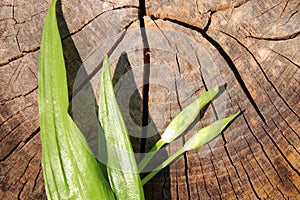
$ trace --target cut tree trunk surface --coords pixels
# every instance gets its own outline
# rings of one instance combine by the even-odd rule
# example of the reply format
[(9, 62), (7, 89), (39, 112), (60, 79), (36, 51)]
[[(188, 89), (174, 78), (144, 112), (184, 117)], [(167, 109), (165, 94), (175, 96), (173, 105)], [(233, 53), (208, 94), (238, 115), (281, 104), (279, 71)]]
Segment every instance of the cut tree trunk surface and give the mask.
[[(199, 117), (201, 120), (193, 125), (184, 136), (162, 150), (161, 154), (153, 160), (162, 159), (176, 151), (195, 131), (219, 118), (225, 117), (238, 111), (245, 111), (220, 136), (200, 149), (188, 152), (145, 185), (145, 196), (149, 199), (300, 199), (300, 139), (300, 23), (300, 4), (298, 0), (276, 1), (267, 0), (263, 1), (248, 0), (232, 1), (177, 0), (149, 1), (127, 0), (115, 1), (78, 1), (64, 0), (58, 3), (57, 10), (67, 70), (70, 95), (78, 87), (79, 94), (89, 91), (89, 95), (74, 95), (70, 108), (73, 118), (86, 136), (93, 150), (95, 139), (92, 120), (84, 117), (84, 113), (94, 109), (99, 75), (96, 67), (105, 54), (109, 54), (112, 65), (117, 96), (133, 142), (135, 151), (140, 152), (148, 151), (175, 115), (191, 101), (208, 89), (218, 85), (227, 85), (227, 89), (214, 100)], [(50, 1), (28, 0), (1, 0), (0, 5), (0, 75), (0, 199), (46, 199), (41, 164), (41, 149), (37, 94), (38, 58), (44, 18)], [(139, 139), (142, 133), (147, 139)]]

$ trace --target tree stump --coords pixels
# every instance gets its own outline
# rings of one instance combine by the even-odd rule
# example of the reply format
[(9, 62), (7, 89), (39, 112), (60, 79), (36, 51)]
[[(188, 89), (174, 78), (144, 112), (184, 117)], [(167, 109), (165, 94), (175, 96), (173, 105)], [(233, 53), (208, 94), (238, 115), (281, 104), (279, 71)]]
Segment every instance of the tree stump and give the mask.
[[(151, 1), (124, 0), (118, 1), (73, 1), (63, 0), (57, 4), (58, 21), (62, 39), (68, 76), (69, 92), (73, 92), (78, 70), (88, 61), (95, 49), (99, 50), (99, 64), (104, 54), (109, 54), (115, 74), (116, 91), (121, 104), (124, 99), (123, 111), (129, 131), (147, 134), (147, 139), (133, 138), (135, 151), (147, 151), (163, 131), (174, 116), (191, 101), (206, 90), (215, 86), (226, 84), (228, 88), (210, 104), (186, 134), (165, 148), (161, 158), (173, 153), (198, 129), (218, 119), (238, 111), (245, 111), (220, 136), (200, 149), (188, 152), (145, 185), (145, 196), (149, 199), (300, 199), (300, 153), (300, 57), (299, 53), (300, 13), (300, 5), (297, 0), (279, 1), (238, 0), (234, 1), (175, 0)], [(50, 1), (25, 0), (2, 0), (0, 4), (0, 41), (1, 45), (0, 64), (0, 111), (0, 199), (46, 199), (41, 164), (41, 150), (37, 94), (38, 59), (42, 29), (45, 16)], [(85, 65), (84, 71), (92, 89), (96, 90), (97, 76), (96, 65)], [(127, 71), (136, 90), (132, 92), (121, 87), (127, 83), (122, 78)], [(91, 131), (84, 121), (79, 126), (86, 132)], [(121, 74), (117, 74), (117, 69), (121, 69)]]

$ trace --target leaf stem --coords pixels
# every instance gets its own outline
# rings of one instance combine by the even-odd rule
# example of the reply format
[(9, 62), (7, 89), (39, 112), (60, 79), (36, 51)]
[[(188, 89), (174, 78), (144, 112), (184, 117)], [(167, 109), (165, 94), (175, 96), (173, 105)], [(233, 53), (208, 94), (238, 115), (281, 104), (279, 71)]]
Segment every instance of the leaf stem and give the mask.
[(160, 139), (161, 140), (158, 140), (155, 144), (142, 160), (138, 165), (138, 169), (140, 173), (141, 172), (153, 157), (160, 148), (165, 144), (166, 144), (165, 142)]
[(182, 148), (180, 149), (176, 152), (176, 153), (171, 156), (161, 164), (153, 171), (149, 173), (146, 177), (142, 179), (142, 185), (144, 185), (152, 178), (162, 169), (167, 166), (171, 163), (177, 158), (185, 152), (185, 150), (186, 149)]

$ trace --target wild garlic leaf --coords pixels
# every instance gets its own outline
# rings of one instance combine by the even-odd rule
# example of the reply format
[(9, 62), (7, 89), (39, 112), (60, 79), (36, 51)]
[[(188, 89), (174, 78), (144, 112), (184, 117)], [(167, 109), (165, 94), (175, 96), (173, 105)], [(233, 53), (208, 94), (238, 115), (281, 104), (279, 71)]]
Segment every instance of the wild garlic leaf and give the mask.
[(144, 199), (144, 194), (133, 151), (127, 130), (115, 96), (111, 77), (110, 66), (107, 55), (105, 56), (103, 64), (103, 70), (100, 82), (99, 114), (98, 118), (103, 129), (106, 142), (107, 152), (107, 173), (109, 181), (117, 199), (132, 200), (140, 200)]
[(182, 110), (170, 123), (167, 127), (166, 129), (161, 136), (161, 139), (157, 141), (157, 142), (150, 151), (143, 159), (143, 160), (139, 163), (138, 168), (141, 172), (144, 168), (154, 156), (156, 151), (158, 151), (162, 146), (171, 142), (181, 135), (193, 122), (197, 116), (198, 116), (200, 111), (219, 93), (219, 88), (218, 86), (214, 88), (207, 91)]
[(220, 133), (221, 133), (226, 126), (240, 114), (240, 112), (238, 112), (228, 117), (218, 120), (207, 126), (201, 129), (190, 138), (184, 145), (184, 147), (185, 151), (189, 151), (198, 148), (207, 143), (213, 139)]
[(68, 113), (68, 108), (69, 104), (65, 66), (60, 35), (58, 28), (56, 14), (56, 0), (54, 0), (51, 4), (47, 13), (42, 37), (39, 62), (38, 85), (38, 92), (42, 149), (42, 163), (46, 192), (48, 199), (80, 199), (84, 200), (89, 199), (104, 199), (111, 200), (115, 199), (114, 195), (97, 162), (90, 150), (84, 137)]
[(174, 161), (185, 152), (198, 148), (211, 141), (212, 140), (226, 128), (228, 124), (234, 120), (239, 114), (240, 112), (237, 113), (232, 115), (226, 118), (221, 119), (216, 121), (209, 125), (201, 129), (190, 138), (184, 145), (184, 146), (166, 160), (161, 164), (154, 170), (147, 175), (143, 180), (142, 178), (142, 184), (145, 185), (152, 178), (162, 169), (170, 164)]
[(161, 140), (165, 143), (169, 143), (171, 142), (183, 133), (192, 123), (199, 114), (202, 108), (203, 108), (217, 95), (219, 91), (219, 87), (218, 86), (214, 88), (207, 91), (181, 111), (170, 123), (164, 132), (161, 136)]

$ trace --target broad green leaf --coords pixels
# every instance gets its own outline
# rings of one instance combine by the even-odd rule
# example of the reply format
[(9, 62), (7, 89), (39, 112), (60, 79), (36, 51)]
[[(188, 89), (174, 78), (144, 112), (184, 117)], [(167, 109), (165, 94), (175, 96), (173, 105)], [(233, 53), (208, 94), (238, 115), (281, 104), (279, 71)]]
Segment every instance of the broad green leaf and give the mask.
[(227, 125), (239, 115), (239, 111), (238, 113), (232, 115), (226, 118), (221, 119), (216, 121), (209, 125), (201, 129), (196, 133), (187, 141), (183, 147), (179, 149), (176, 153), (171, 156), (161, 164), (153, 171), (148, 174), (143, 180), (142, 178), (142, 184), (144, 185), (152, 178), (162, 169), (167, 166), (184, 153), (191, 150), (198, 148), (209, 142), (222, 132)]
[(78, 200), (97, 199), (114, 199), (114, 195), (97, 162), (90, 150), (84, 137), (68, 113), (68, 96), (66, 74), (62, 48), (61, 40), (58, 28), (56, 14), (56, 0), (54, 0), (51, 4), (47, 13), (42, 37), (39, 64), (38, 90), (39, 104), (42, 151), (42, 163), (46, 192), (48, 199), (74, 199)]
[(157, 142), (150, 151), (143, 159), (139, 164), (138, 167), (139, 171), (143, 171), (142, 170), (149, 162), (153, 157), (155, 154), (162, 146), (171, 142), (181, 135), (193, 122), (197, 116), (198, 116), (200, 111), (219, 93), (219, 87), (214, 88), (207, 91), (195, 100), (180, 112), (170, 123), (166, 129), (161, 136), (161, 139), (157, 141)]
[(103, 70), (100, 82), (99, 114), (98, 118), (103, 128), (107, 149), (107, 174), (112, 188), (117, 199), (132, 200), (137, 200), (144, 199), (143, 190), (134, 155), (131, 144), (126, 127), (115, 96), (111, 77), (110, 66), (107, 55), (105, 56), (103, 64)]

